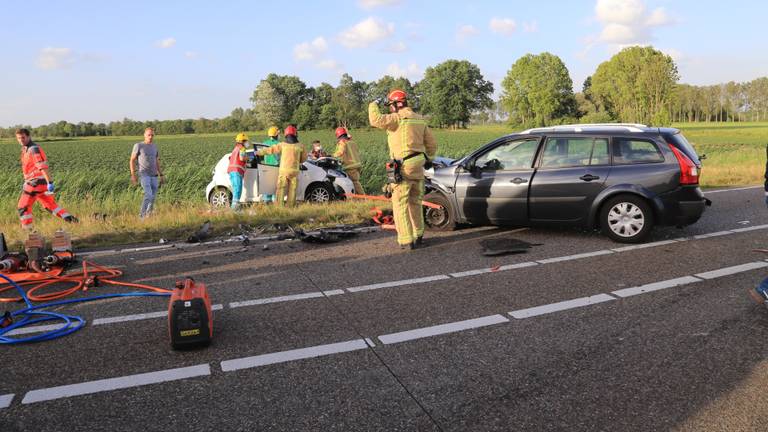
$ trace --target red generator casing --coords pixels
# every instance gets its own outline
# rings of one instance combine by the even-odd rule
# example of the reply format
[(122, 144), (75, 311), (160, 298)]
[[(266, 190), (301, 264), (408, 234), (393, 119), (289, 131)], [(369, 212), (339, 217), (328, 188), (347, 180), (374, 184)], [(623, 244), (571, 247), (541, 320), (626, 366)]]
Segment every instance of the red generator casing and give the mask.
[(177, 281), (169, 302), (168, 317), (169, 332), (171, 345), (175, 349), (209, 345), (213, 336), (213, 319), (211, 303), (205, 284), (196, 282), (191, 277), (181, 281)]

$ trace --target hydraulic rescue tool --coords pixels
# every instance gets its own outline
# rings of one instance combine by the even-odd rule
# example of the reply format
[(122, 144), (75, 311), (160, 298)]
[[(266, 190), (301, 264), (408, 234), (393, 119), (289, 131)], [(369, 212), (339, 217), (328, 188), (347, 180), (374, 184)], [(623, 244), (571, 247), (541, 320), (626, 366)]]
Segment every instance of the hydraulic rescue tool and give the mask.
[(213, 337), (213, 319), (211, 303), (205, 284), (195, 282), (191, 277), (177, 282), (170, 299), (168, 311), (168, 317), (169, 333), (172, 347), (176, 349), (208, 345)]

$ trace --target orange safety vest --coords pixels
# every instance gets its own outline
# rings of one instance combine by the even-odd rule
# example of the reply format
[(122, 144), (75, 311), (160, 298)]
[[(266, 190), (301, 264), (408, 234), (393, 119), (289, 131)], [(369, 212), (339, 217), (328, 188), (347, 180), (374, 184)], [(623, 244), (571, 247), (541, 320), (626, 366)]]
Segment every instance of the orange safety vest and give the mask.
[(244, 146), (237, 143), (231, 154), (229, 160), (229, 164), (228, 168), (227, 173), (235, 172), (239, 173), (244, 176), (246, 163), (242, 155), (244, 152)]
[(39, 146), (33, 142), (30, 142), (30, 145), (22, 146), (21, 153), (21, 164), (24, 177), (25, 180), (30, 180), (38, 178), (44, 179), (44, 175), (42, 170), (48, 169), (47, 159), (45, 154)]

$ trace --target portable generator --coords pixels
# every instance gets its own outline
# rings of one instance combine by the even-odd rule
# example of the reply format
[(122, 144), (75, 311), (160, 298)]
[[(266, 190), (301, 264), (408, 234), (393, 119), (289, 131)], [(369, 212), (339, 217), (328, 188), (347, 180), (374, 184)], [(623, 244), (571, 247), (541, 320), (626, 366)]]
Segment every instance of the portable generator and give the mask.
[(195, 282), (191, 277), (177, 283), (171, 295), (169, 305), (169, 334), (172, 347), (176, 349), (209, 345), (213, 336), (213, 318), (210, 298), (204, 284)]

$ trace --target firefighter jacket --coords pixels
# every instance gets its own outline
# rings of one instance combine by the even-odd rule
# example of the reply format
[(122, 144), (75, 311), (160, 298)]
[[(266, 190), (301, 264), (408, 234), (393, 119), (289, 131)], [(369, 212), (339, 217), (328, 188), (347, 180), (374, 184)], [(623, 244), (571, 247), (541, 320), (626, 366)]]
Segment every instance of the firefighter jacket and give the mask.
[[(404, 177), (416, 180), (423, 179), (424, 165), (425, 160), (423, 155), (430, 159), (434, 158), (437, 151), (437, 144), (423, 117), (416, 113), (409, 107), (401, 108), (397, 113), (381, 114), (376, 103), (372, 102), (368, 106), (369, 121), (372, 126), (386, 130), (390, 157), (397, 160), (402, 160), (406, 157), (410, 157), (403, 162), (403, 173)], [(411, 157), (415, 154), (420, 156)]]
[(256, 154), (259, 156), (274, 154), (279, 154), (280, 156), (279, 174), (289, 174), (298, 173), (301, 163), (307, 159), (307, 154), (301, 143), (289, 144), (291, 143), (282, 142), (268, 148), (259, 150)]
[(344, 169), (359, 169), (361, 166), (361, 160), (358, 147), (354, 141), (341, 139), (338, 142), (336, 150), (333, 156), (342, 160), (342, 165)]
[(245, 147), (241, 143), (237, 143), (234, 148), (229, 158), (229, 163), (227, 173), (237, 172), (243, 176), (245, 172), (246, 160), (246, 151)]

